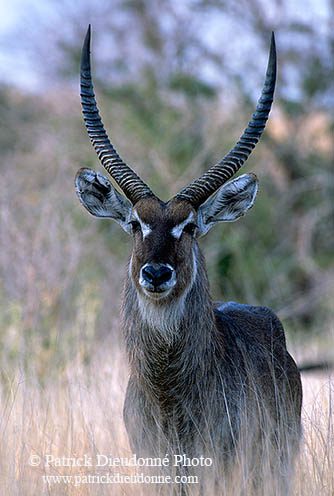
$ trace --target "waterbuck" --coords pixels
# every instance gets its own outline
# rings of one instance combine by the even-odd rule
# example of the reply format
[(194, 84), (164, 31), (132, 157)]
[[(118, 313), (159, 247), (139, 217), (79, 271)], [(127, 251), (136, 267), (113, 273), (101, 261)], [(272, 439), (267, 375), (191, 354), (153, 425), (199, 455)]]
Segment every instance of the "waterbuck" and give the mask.
[(239, 447), (261, 461), (269, 453), (274, 453), (271, 464), (284, 460), (287, 468), (298, 445), (302, 394), (300, 376), (297, 366), (287, 350), (282, 324), (269, 308), (235, 303), (212, 302), (205, 265), (197, 240), (217, 223), (235, 221), (252, 207), (258, 190), (257, 177), (253, 174), (245, 174), (227, 183), (247, 159), (263, 132), (272, 105), (276, 74), (276, 53), (274, 35), (272, 35), (269, 59), (264, 87), (255, 112), (237, 144), (222, 160), (167, 202), (161, 201), (119, 156), (109, 140), (98, 112), (92, 84), (90, 64), (90, 27), (83, 45), (81, 65), (81, 100), (85, 123), (92, 143), (102, 164), (125, 194), (121, 195), (103, 175), (91, 169), (79, 169), (76, 178), (76, 192), (82, 204), (93, 216), (114, 219), (133, 238), (133, 248), (128, 267), (122, 306), (122, 325), (130, 367), (130, 375), (124, 407), (124, 418), (132, 450), (142, 456), (185, 455), (190, 458), (204, 455), (213, 458), (217, 470), (225, 474), (236, 461)]

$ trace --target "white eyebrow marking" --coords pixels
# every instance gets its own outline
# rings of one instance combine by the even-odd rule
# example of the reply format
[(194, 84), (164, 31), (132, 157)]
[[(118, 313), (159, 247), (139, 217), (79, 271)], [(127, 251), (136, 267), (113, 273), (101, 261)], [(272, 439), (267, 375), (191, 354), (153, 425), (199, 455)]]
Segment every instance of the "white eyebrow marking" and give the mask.
[(152, 231), (151, 227), (147, 224), (141, 220), (136, 210), (134, 210), (134, 216), (135, 218), (139, 223), (141, 227), (143, 238), (143, 239), (151, 233)]
[(186, 219), (172, 228), (171, 230), (171, 234), (174, 238), (178, 239), (181, 237), (184, 227), (193, 220), (194, 214), (195, 213), (191, 212), (190, 213)]

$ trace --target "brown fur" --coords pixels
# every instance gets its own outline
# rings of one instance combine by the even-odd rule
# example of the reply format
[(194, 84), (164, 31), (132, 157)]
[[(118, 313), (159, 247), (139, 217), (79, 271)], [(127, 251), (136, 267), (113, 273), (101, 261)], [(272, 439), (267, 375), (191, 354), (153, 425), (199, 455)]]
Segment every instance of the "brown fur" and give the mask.
[[(123, 303), (123, 327), (131, 371), (124, 409), (124, 417), (132, 448), (138, 454), (150, 456), (162, 456), (166, 453), (185, 453), (189, 456), (207, 455), (213, 457), (220, 472), (224, 463), (224, 474), (242, 443), (245, 420), (248, 427), (247, 437), (254, 453), (260, 454), (264, 440), (271, 439), (273, 460), (282, 459), (286, 468), (290, 466), (298, 447), (302, 393), (299, 371), (287, 350), (282, 325), (272, 311), (266, 308), (230, 303), (226, 304), (212, 303), (204, 261), (195, 238), (185, 233), (177, 241), (169, 233), (170, 229), (189, 215), (192, 207), (186, 202), (163, 204), (154, 199), (146, 199), (135, 205), (140, 218), (153, 229), (144, 240), (140, 232), (135, 233), (130, 274), (126, 281)], [(177, 283), (171, 294), (161, 300), (148, 302), (161, 314), (161, 326), (145, 321), (139, 301), (148, 297), (142, 294), (138, 279), (140, 266), (148, 262), (167, 262), (177, 270)], [(174, 305), (185, 293), (182, 317), (168, 334), (164, 329), (163, 310)], [(194, 252), (198, 271), (195, 278), (191, 261)]]
[[(209, 456), (215, 461), (215, 482), (225, 481), (238, 460), (246, 453), (253, 464), (250, 469), (253, 488), (259, 489), (261, 482), (260, 469), (265, 458), (271, 470), (285, 473), (285, 482), (297, 450), (300, 433), (300, 418), (302, 394), (300, 376), (295, 363), (287, 351), (282, 325), (272, 311), (264, 307), (241, 305), (231, 302), (227, 304), (212, 303), (204, 260), (196, 239), (222, 218), (237, 219), (253, 204), (257, 189), (256, 178), (250, 175), (241, 176), (224, 187), (196, 211), (188, 201), (175, 198), (165, 204), (155, 197), (141, 199), (133, 206), (114, 190), (106, 178), (94, 171), (82, 169), (77, 176), (77, 190), (80, 200), (94, 216), (114, 218), (128, 232), (133, 232), (133, 249), (124, 291), (122, 314), (122, 324), (130, 366), (130, 376), (124, 408), (124, 417), (132, 449), (139, 455), (163, 457), (167, 454), (185, 454), (189, 457)], [(168, 278), (157, 284), (149, 278), (162, 268), (168, 273)], [(287, 493), (287, 485), (283, 484), (282, 495)], [(179, 467), (178, 473), (187, 472), (186, 468)], [(152, 272), (143, 272), (145, 267), (151, 267)]]
[(182, 236), (180, 240), (176, 241), (170, 233), (172, 228), (187, 218), (191, 211), (196, 215), (195, 211), (188, 202), (175, 200), (167, 204), (159, 201), (155, 198), (148, 198), (138, 202), (135, 207), (142, 221), (151, 226), (153, 233), (143, 240), (140, 230), (134, 235), (131, 270), (132, 279), (138, 292), (142, 294), (142, 289), (139, 283), (139, 272), (141, 267), (146, 263), (156, 262), (163, 263), (167, 263), (174, 267), (177, 267), (177, 285), (168, 297), (156, 301), (156, 305), (167, 305), (180, 296), (190, 284), (192, 274), (189, 268), (189, 253), (191, 252), (192, 240), (192, 236)]

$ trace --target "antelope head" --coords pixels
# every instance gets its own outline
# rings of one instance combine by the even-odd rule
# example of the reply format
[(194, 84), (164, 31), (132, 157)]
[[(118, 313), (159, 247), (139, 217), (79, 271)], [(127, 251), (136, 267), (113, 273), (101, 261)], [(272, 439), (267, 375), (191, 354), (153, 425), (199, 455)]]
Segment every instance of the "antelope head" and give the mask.
[(83, 45), (81, 64), (81, 100), (84, 119), (92, 143), (102, 164), (126, 196), (121, 195), (101, 173), (85, 168), (78, 171), (75, 182), (77, 194), (81, 203), (94, 216), (114, 219), (127, 232), (133, 236), (133, 250), (130, 263), (130, 275), (139, 294), (152, 302), (167, 303), (170, 299), (184, 294), (190, 287), (196, 276), (197, 238), (204, 235), (215, 223), (234, 221), (246, 213), (253, 205), (258, 190), (257, 179), (254, 174), (244, 174), (233, 180), (230, 180), (243, 164), (251, 153), (263, 132), (272, 105), (276, 76), (276, 55), (274, 35), (272, 35), (269, 59), (264, 87), (255, 111), (247, 127), (236, 145), (222, 160), (167, 202), (162, 202), (120, 157), (109, 140), (99, 114), (93, 89), (90, 65), (90, 26)]

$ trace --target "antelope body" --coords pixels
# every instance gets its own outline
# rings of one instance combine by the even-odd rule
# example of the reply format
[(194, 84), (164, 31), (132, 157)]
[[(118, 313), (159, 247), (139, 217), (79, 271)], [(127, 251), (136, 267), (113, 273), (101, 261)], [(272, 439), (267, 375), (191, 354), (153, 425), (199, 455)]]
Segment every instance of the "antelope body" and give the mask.
[(124, 418), (132, 449), (139, 455), (158, 456), (177, 453), (193, 456), (207, 455), (212, 457), (222, 471), (226, 471), (244, 438), (254, 451), (260, 452), (265, 438), (273, 447), (274, 452), (289, 462), (298, 445), (302, 393), (299, 371), (287, 350), (282, 324), (269, 308), (211, 301), (205, 265), (197, 240), (218, 222), (236, 220), (252, 206), (257, 192), (257, 180), (255, 174), (246, 174), (227, 182), (244, 163), (262, 134), (272, 104), (276, 74), (276, 50), (273, 36), (265, 84), (256, 111), (238, 143), (221, 161), (166, 203), (157, 198), (149, 188), (121, 159), (109, 141), (97, 109), (91, 80), (89, 50), (91, 33), (89, 28), (83, 47), (81, 67), (81, 94), (84, 119), (92, 142), (103, 165), (125, 193), (126, 198), (116, 191), (104, 175), (90, 169), (81, 169), (76, 176), (76, 189), (80, 200), (92, 215), (115, 219), (133, 238), (133, 249), (129, 263), (122, 305), (122, 324), (131, 371), (124, 408)]

